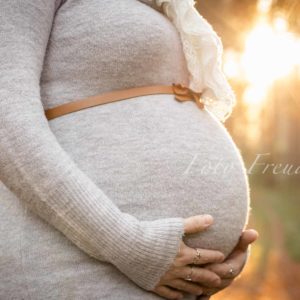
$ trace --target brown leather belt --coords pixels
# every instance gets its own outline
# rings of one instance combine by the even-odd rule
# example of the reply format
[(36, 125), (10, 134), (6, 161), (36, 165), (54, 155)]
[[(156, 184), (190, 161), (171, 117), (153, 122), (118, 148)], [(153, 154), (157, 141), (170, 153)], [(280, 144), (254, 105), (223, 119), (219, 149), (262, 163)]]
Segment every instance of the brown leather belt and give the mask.
[(64, 104), (45, 110), (46, 119), (50, 120), (56, 118), (60, 116), (98, 105), (112, 102), (140, 96), (156, 94), (174, 94), (176, 100), (181, 101), (191, 100), (195, 101), (199, 108), (202, 109), (204, 108), (204, 104), (201, 100), (201, 93), (196, 92), (191, 89), (180, 84), (173, 83), (172, 85), (157, 85), (137, 87), (128, 89), (120, 90), (104, 93), (99, 95), (91, 96), (87, 98), (79, 100), (74, 101)]

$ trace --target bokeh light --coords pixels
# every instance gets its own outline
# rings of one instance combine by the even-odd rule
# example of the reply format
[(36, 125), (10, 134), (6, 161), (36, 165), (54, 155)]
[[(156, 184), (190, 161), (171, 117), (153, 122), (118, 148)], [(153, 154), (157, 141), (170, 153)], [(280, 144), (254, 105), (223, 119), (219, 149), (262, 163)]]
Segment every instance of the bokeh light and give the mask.
[(275, 82), (288, 76), (296, 67), (300, 65), (300, 38), (288, 30), (288, 24), (284, 16), (277, 16), (272, 22), (268, 20), (265, 14), (270, 8), (272, 1), (264, 0), (258, 2), (258, 8), (259, 14), (255, 25), (246, 35), (244, 42), (244, 49), (243, 53), (238, 53), (231, 49), (227, 50), (224, 56), (224, 70), (226, 74), (230, 79), (241, 80), (245, 81), (247, 84), (243, 99), (247, 104), (253, 104), (259, 108), (259, 104), (265, 99), (269, 90)]
[(256, 228), (260, 234), (260, 238), (253, 246), (250, 261), (242, 275), (231, 287), (216, 295), (213, 299), (220, 300), (300, 300), (300, 217), (300, 172), (289, 174), (274, 174), (272, 166), (280, 167), (291, 166), (300, 171), (300, 7), (300, 0), (209, 0), (202, 2), (198, 9), (207, 8), (207, 17), (218, 31), (225, 45), (223, 69), (237, 95), (237, 104), (225, 125), (239, 148), (248, 170), (258, 154), (268, 154), (262, 162), (271, 166), (270, 170), (264, 174), (258, 171), (249, 175), (251, 202), (252, 208), (249, 227)]

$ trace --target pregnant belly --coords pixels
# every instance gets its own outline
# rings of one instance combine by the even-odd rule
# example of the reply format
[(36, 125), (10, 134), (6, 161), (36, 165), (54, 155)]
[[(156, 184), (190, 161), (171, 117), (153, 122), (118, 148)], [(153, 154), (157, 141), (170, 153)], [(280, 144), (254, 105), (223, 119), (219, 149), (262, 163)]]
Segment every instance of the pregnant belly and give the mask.
[(205, 232), (183, 237), (188, 246), (222, 250), (224, 254), (229, 254), (235, 245), (247, 221), (249, 201), (248, 183), (244, 166), (238, 150), (225, 128), (206, 110), (201, 111), (193, 102), (178, 103), (171, 95), (152, 95), (103, 105), (73, 113), (50, 121), (49, 125), (62, 146), (80, 167), (114, 202), (122, 211), (133, 215), (141, 220), (151, 220), (168, 217), (187, 217), (199, 214), (211, 214), (216, 222)]

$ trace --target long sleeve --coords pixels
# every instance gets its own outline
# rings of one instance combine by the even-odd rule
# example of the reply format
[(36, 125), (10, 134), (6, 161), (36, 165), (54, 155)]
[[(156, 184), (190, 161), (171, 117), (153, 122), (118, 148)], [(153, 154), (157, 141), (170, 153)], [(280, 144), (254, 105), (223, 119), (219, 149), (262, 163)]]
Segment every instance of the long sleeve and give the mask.
[(183, 233), (183, 219), (179, 217), (169, 218), (146, 222), (122, 212), (118, 208), (87, 175), (83, 173), (59, 143), (48, 124), (40, 97), (40, 77), (48, 41), (55, 14), (55, 0), (0, 0), (1, 7), (0, 14), (0, 139), (0, 180), (33, 211), (50, 224), (60, 231), (78, 247), (94, 258), (112, 263), (122, 272), (138, 285), (147, 290), (152, 290), (174, 259), (177, 253)]

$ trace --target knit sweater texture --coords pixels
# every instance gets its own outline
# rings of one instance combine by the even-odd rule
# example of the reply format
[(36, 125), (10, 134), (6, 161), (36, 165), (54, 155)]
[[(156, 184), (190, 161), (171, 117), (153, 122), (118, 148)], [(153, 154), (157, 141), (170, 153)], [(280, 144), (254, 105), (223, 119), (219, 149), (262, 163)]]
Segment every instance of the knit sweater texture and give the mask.
[[(125, 0), (116, 1), (102, 0), (68, 0), (56, 11), (56, 0), (0, 0), (0, 240), (0, 299), (162, 299), (151, 291), (173, 261), (183, 238), (188, 245), (222, 250), (227, 256), (235, 245), (247, 221), (249, 201), (248, 181), (240, 153), (224, 126), (208, 110), (201, 110), (192, 102), (177, 102), (172, 95), (148, 95), (89, 108), (48, 121), (44, 114), (44, 109), (105, 92), (146, 85), (181, 83), (187, 85), (189, 77), (179, 35), (174, 26), (151, 1)], [(183, 237), (183, 217), (211, 213), (216, 223), (204, 233)], [(196, 299), (187, 294), (184, 299)]]

